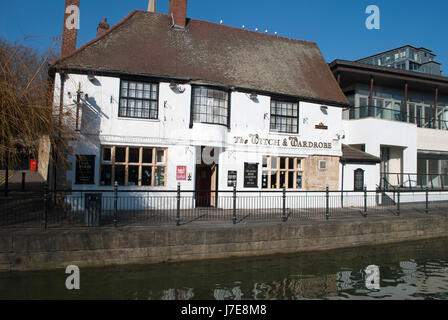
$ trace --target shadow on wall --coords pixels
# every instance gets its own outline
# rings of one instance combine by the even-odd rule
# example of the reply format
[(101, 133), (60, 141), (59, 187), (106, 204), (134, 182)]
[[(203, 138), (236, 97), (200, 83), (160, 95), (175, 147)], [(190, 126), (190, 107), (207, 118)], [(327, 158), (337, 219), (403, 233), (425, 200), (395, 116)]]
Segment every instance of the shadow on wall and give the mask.
[(109, 119), (109, 117), (102, 111), (100, 106), (97, 103), (95, 97), (89, 97), (88, 99), (84, 99), (82, 105), (82, 109), (81, 122), (80, 129), (82, 133), (90, 134), (94, 134), (96, 135), (100, 133), (101, 118)]

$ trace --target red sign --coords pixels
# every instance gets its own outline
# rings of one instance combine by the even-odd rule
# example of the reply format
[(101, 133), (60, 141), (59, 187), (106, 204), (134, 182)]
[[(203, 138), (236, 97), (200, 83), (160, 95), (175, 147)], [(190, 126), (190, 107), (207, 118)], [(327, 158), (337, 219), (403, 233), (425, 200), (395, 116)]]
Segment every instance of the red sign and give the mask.
[(185, 181), (186, 179), (187, 174), (186, 173), (186, 166), (177, 166), (177, 180), (180, 181)]
[(30, 159), (30, 171), (37, 171), (37, 160), (32, 159), (31, 161)]

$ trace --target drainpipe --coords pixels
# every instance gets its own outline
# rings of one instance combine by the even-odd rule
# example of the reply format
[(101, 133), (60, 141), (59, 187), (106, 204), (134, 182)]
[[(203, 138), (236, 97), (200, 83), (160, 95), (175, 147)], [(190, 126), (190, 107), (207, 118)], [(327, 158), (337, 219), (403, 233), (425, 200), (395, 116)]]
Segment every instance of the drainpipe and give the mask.
[(344, 189), (344, 173), (345, 165), (345, 161), (342, 161), (342, 173), (341, 190), (341, 205), (343, 209), (344, 207), (344, 193), (343, 195)]

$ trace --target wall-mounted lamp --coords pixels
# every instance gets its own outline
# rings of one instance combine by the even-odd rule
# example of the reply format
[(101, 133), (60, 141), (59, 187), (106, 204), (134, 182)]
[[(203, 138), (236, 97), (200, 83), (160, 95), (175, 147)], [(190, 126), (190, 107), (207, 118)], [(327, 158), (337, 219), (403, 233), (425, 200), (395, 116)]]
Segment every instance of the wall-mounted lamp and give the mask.
[(304, 118), (303, 120), (303, 124), (307, 124), (309, 119), (308, 118)]
[(88, 76), (88, 80), (92, 82), (94, 82), (96, 79), (94, 75), (90, 74)]
[(328, 114), (328, 107), (326, 106), (321, 106), (320, 108), (322, 112), (322, 113), (327, 114)]
[(185, 87), (184, 87), (180, 85), (175, 83), (176, 82), (171, 82), (169, 86), (170, 86), (170, 89), (176, 92), (182, 93), (185, 92)]
[(258, 95), (255, 93), (251, 93), (249, 97), (250, 99), (254, 101), (258, 99)]

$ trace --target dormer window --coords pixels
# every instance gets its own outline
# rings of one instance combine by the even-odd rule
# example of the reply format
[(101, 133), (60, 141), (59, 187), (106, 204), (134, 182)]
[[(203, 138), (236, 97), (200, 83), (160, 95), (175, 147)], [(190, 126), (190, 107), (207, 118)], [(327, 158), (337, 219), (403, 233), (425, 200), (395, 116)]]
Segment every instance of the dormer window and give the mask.
[(123, 80), (121, 81), (120, 100), (118, 116), (121, 117), (135, 118), (152, 119), (158, 119), (158, 84), (146, 82), (140, 82)]

